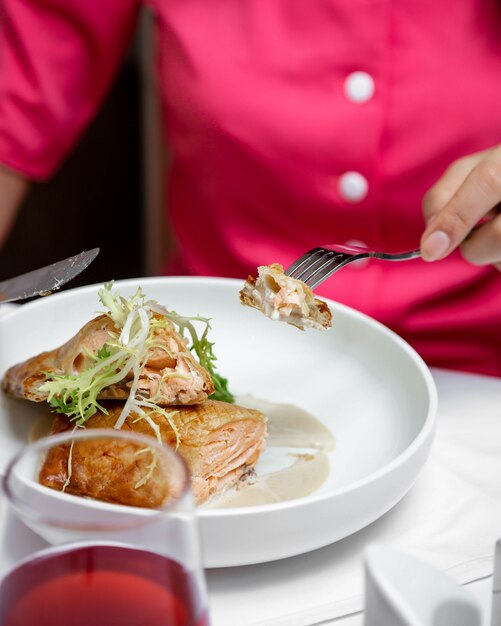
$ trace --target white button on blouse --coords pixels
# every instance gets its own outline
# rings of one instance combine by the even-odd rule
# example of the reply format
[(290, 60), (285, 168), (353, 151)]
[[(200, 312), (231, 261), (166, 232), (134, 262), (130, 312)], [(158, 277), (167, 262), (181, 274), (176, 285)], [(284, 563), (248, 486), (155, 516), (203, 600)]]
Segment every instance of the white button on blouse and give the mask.
[(344, 87), (345, 96), (352, 102), (361, 104), (367, 102), (373, 97), (375, 90), (375, 85), (374, 80), (370, 74), (362, 71), (357, 71), (348, 75), (345, 80)]
[(349, 171), (341, 175), (338, 180), (338, 190), (342, 198), (347, 201), (355, 203), (359, 202), (365, 198), (368, 192), (368, 181), (361, 173)]

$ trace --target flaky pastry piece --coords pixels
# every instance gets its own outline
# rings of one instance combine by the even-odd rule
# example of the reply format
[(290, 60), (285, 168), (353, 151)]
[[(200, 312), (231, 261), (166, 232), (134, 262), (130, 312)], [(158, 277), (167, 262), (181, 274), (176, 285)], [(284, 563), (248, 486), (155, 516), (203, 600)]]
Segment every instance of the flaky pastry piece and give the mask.
[[(163, 406), (178, 404), (188, 404), (202, 402), (215, 390), (210, 375), (196, 360), (186, 346), (186, 341), (175, 329), (171, 322), (166, 319), (164, 324), (155, 328), (154, 337), (158, 346), (150, 351), (147, 361), (142, 367), (136, 395), (146, 398), (155, 396), (156, 405)], [(47, 400), (48, 392), (39, 389), (47, 379), (47, 374), (74, 375), (89, 366), (88, 353), (96, 354), (110, 338), (110, 333), (119, 333), (114, 323), (107, 315), (101, 315), (86, 324), (75, 336), (59, 348), (42, 353), (12, 367), (5, 373), (2, 383), (4, 391), (9, 395), (37, 402)], [(97, 398), (124, 400), (129, 396), (132, 374), (129, 378), (104, 388)], [(163, 316), (154, 314), (159, 319)]]
[(282, 265), (277, 263), (258, 267), (258, 279), (249, 276), (240, 293), (240, 299), (243, 304), (257, 309), (273, 320), (284, 321), (303, 330), (308, 327), (320, 330), (331, 328), (332, 314), (327, 304), (321, 300), (315, 298), (311, 289), (304, 282), (292, 278), (284, 274), (284, 269)]
[[(191, 477), (191, 485), (195, 500), (199, 504), (243, 479), (250, 474), (265, 444), (266, 426), (264, 415), (259, 411), (219, 401), (209, 400), (197, 405), (172, 407), (171, 418), (178, 432), (179, 440), (177, 451), (186, 461)], [(100, 440), (75, 442), (70, 463), (71, 474), (68, 480), (69, 444), (54, 447), (48, 454), (42, 467), (39, 479), (43, 485), (72, 494), (91, 497), (111, 502), (144, 507), (156, 507), (162, 504), (169, 490), (159, 471), (145, 480), (151, 465), (151, 455), (135, 455), (137, 451), (128, 444)], [(85, 428), (113, 428), (122, 409), (120, 403), (107, 403), (108, 415), (98, 412), (85, 422)], [(146, 414), (159, 426), (162, 442), (176, 449), (176, 435), (165, 416), (148, 409)], [(133, 413), (127, 417), (122, 430), (155, 437), (152, 428), (145, 419), (140, 419)], [(51, 433), (67, 431), (75, 425), (63, 416), (56, 416)]]

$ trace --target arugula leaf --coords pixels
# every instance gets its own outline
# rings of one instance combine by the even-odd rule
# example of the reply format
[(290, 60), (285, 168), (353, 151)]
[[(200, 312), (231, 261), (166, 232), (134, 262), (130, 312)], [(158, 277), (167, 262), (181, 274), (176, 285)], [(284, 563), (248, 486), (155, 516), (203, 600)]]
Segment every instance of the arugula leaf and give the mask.
[(212, 372), (211, 376), (214, 383), (215, 391), (211, 394), (210, 399), (222, 401), (230, 403), (235, 403), (235, 398), (228, 388), (228, 380), (216, 372)]

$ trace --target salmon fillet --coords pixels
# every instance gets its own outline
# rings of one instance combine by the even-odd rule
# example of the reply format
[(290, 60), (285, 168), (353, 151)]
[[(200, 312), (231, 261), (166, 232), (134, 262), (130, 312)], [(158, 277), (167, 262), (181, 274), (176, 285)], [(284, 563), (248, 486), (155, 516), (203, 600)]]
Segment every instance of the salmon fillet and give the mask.
[[(136, 395), (145, 398), (155, 396), (155, 403), (161, 407), (176, 404), (190, 404), (202, 402), (214, 391), (214, 385), (209, 374), (196, 360), (186, 346), (186, 341), (176, 330), (168, 320), (164, 325), (154, 329), (154, 339), (160, 345), (150, 351), (147, 361), (141, 370), (139, 384)], [(74, 337), (60, 347), (40, 354), (12, 367), (5, 373), (2, 383), (5, 392), (13, 396), (39, 402), (47, 400), (47, 392), (40, 391), (40, 386), (47, 380), (46, 373), (65, 375), (77, 374), (88, 366), (88, 358), (86, 351), (96, 354), (110, 338), (110, 334), (119, 332), (111, 319), (104, 314), (87, 323)], [(125, 380), (103, 389), (98, 398), (124, 400), (129, 396), (131, 380)], [(157, 319), (162, 317), (156, 314)]]
[(310, 288), (304, 282), (292, 278), (284, 274), (283, 266), (275, 263), (271, 265), (258, 267), (258, 279), (249, 276), (240, 293), (240, 299), (243, 304), (258, 309), (271, 319), (278, 321), (284, 321), (301, 329), (309, 327), (321, 330), (330, 328), (332, 323), (332, 314), (327, 304), (321, 300), (315, 298)]
[[(172, 419), (179, 433), (178, 452), (186, 462), (190, 473), (192, 490), (196, 503), (200, 504), (249, 475), (265, 445), (266, 426), (264, 415), (259, 411), (213, 400), (209, 400), (197, 405), (172, 407)], [(68, 480), (69, 445), (55, 447), (48, 454), (42, 467), (39, 480), (44, 485), (59, 490), (67, 483), (65, 491), (72, 494), (92, 497), (100, 500), (136, 506), (159, 507), (173, 490), (166, 483), (161, 471), (155, 471), (142, 486), (136, 486), (146, 475), (151, 462), (147, 455), (135, 455), (137, 450), (128, 443), (124, 444), (111, 441), (79, 442), (73, 446), (70, 479)], [(110, 403), (106, 406), (109, 414), (98, 412), (86, 421), (86, 428), (112, 428), (122, 409), (122, 404)], [(159, 427), (162, 441), (171, 447), (176, 448), (176, 435), (164, 416), (152, 410), (147, 414)], [(143, 419), (132, 414), (127, 417), (122, 429), (154, 437), (151, 426)], [(56, 416), (51, 432), (56, 433), (71, 429), (75, 425), (63, 416)]]

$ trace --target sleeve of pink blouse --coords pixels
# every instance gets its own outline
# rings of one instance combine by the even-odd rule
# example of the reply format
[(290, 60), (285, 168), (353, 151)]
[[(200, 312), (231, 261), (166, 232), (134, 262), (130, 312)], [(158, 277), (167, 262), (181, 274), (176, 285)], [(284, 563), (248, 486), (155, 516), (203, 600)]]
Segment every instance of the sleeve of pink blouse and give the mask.
[(138, 12), (138, 0), (0, 0), (0, 162), (34, 179), (43, 179), (51, 175), (58, 167), (100, 105), (112, 80), (136, 25)]

